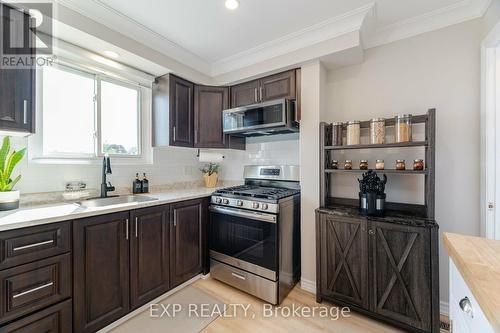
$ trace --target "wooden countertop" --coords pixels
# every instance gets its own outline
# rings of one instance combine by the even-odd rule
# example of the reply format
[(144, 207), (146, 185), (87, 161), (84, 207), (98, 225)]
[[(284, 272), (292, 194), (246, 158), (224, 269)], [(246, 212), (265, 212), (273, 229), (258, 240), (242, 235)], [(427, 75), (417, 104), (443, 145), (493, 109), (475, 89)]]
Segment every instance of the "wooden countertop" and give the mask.
[(447, 249), (450, 256), (479, 304), (485, 315), (495, 331), (500, 333), (500, 241), (477, 237), (448, 233), (444, 233), (444, 244)]

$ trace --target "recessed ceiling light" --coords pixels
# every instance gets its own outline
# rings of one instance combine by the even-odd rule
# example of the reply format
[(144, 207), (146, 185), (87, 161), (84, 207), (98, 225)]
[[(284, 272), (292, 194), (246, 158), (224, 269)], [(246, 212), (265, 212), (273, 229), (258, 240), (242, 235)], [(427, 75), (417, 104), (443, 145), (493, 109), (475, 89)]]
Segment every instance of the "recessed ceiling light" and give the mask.
[(226, 0), (225, 3), (226, 8), (230, 10), (234, 10), (238, 8), (239, 6), (239, 1), (237, 0)]
[(103, 54), (108, 57), (111, 58), (118, 58), (119, 56), (119, 54), (113, 51), (105, 50), (107, 51), (103, 51)]

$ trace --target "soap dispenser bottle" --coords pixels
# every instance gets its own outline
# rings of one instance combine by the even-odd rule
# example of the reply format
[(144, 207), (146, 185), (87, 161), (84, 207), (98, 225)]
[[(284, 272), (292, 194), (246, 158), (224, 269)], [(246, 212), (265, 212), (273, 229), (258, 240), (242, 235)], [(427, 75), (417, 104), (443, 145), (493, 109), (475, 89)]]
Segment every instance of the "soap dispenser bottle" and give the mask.
[(147, 178), (146, 179), (146, 175), (147, 174), (143, 173), (142, 186), (142, 193), (148, 193), (149, 191), (149, 182)]
[(139, 180), (139, 175), (140, 174), (136, 173), (136, 178), (133, 182), (132, 190), (133, 194), (143, 193), (142, 192), (142, 183), (140, 179)]

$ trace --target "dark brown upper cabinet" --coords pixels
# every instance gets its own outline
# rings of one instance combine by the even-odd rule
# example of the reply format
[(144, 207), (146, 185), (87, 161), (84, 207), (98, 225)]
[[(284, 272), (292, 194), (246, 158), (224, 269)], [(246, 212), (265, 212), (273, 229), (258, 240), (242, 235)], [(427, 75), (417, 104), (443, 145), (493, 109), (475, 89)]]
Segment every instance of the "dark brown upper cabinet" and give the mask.
[(170, 94), (169, 98), (170, 102), (169, 108), (170, 112), (170, 142), (172, 146), (193, 147), (194, 143), (194, 133), (193, 129), (194, 121), (194, 108), (193, 104), (194, 84), (188, 81), (172, 75), (170, 77)]
[(94, 332), (113, 322), (129, 312), (129, 240), (130, 236), (129, 227), (129, 211), (87, 218), (76, 221), (73, 225), (73, 271), (74, 294), (73, 299), (74, 323), (74, 333), (87, 333)]
[(163, 205), (131, 211), (130, 250), (130, 272), (131, 308), (134, 309), (163, 294), (169, 289), (169, 237), (170, 233), (169, 212), (169, 205)]
[[(34, 133), (35, 129), (35, 94), (36, 72), (35, 67), (22, 69), (2, 68), (0, 65), (0, 130), (21, 132)], [(0, 4), (3, 24), (2, 35), (4, 42), (10, 41), (12, 45), (27, 45), (24, 41), (34, 37), (30, 30), (30, 16), (21, 12), (4, 4)], [(19, 54), (35, 55), (34, 48), (24, 47), (15, 53)], [(9, 26), (9, 29), (4, 29), (5, 26)]]
[(199, 199), (176, 203), (171, 205), (171, 213), (172, 227), (170, 241), (170, 286), (173, 288), (202, 272), (205, 261), (206, 251), (205, 247), (206, 241), (204, 234), (206, 229), (207, 217), (208, 203), (206, 199)]
[(225, 87), (199, 86), (195, 85), (194, 112), (194, 120), (195, 118), (194, 133), (195, 141), (194, 146), (198, 148), (226, 148), (226, 136), (223, 132), (223, 126), (222, 111), (229, 108), (229, 88)]
[(289, 99), (296, 99), (297, 95), (297, 76), (296, 74), (297, 70), (292, 70), (273, 75), (256, 80), (239, 84), (231, 87), (231, 107), (233, 108), (282, 98)]

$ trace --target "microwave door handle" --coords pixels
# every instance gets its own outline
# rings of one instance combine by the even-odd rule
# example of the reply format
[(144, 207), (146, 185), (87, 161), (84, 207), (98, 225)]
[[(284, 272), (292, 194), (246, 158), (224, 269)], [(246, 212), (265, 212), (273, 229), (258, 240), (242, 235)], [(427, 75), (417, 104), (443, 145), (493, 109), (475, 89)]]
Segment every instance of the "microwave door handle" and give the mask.
[(258, 212), (246, 211), (238, 209), (216, 206), (210, 206), (209, 209), (212, 212), (224, 214), (232, 216), (241, 217), (264, 222), (272, 223), (276, 223), (276, 216), (271, 214), (266, 214)]

